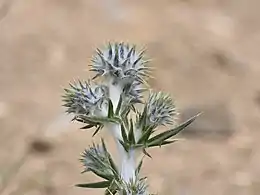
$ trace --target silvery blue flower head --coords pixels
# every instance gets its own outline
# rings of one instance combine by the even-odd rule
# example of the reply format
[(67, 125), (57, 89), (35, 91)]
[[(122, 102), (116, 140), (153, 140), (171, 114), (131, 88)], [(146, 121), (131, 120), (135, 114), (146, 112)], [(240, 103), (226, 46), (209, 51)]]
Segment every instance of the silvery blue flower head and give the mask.
[(82, 157), (80, 160), (83, 164), (85, 168), (84, 172), (89, 171), (95, 172), (99, 172), (104, 176), (108, 178), (112, 178), (114, 173), (113, 172), (109, 159), (109, 154), (106, 150), (105, 146), (103, 145), (97, 145), (93, 144), (93, 146), (88, 149), (87, 149), (82, 153)]
[(146, 66), (146, 62), (143, 57), (144, 51), (137, 52), (135, 46), (130, 46), (124, 43), (115, 43), (111, 44), (109, 43), (107, 47), (103, 50), (97, 50), (97, 53), (92, 61), (91, 70), (96, 72), (96, 77), (103, 76), (107, 78), (112, 79), (112, 82), (117, 83), (124, 85), (137, 81), (143, 83), (145, 82), (145, 78), (148, 77), (149, 68)]
[(69, 89), (65, 89), (65, 94), (63, 97), (63, 101), (65, 102), (64, 106), (67, 107), (67, 111), (68, 113), (72, 113), (77, 115), (79, 114), (92, 116), (97, 114), (98, 113), (102, 113), (103, 110), (102, 110), (106, 103), (107, 92), (105, 86), (91, 84), (90, 82), (84, 82), (78, 81), (77, 83), (71, 84)]
[(178, 113), (176, 109), (176, 107), (172, 99), (169, 95), (162, 92), (157, 92), (159, 93), (151, 93), (146, 104), (146, 108), (145, 109), (147, 113), (146, 112), (147, 119), (146, 124), (149, 124), (153, 126), (167, 125), (171, 125), (175, 123), (177, 118)]
[(149, 193), (147, 191), (148, 186), (146, 182), (146, 179), (144, 178), (140, 179), (135, 180), (137, 181), (131, 181), (128, 183), (124, 183), (122, 187), (123, 189), (123, 194), (126, 195), (149, 195)]

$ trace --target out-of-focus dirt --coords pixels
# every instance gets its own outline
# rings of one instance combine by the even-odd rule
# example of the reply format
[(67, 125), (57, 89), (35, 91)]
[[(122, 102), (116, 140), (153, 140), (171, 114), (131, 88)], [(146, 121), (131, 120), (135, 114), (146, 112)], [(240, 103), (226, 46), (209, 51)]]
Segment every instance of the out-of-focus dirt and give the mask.
[[(259, 11), (260, 1), (256, 0), (241, 1), (207, 0), (150, 0), (138, 1), (100, 0), (0, 0), (0, 182), (0, 195), (36, 195), (40, 194), (59, 195), (102, 194), (102, 190), (87, 190), (75, 188), (74, 183), (95, 181), (95, 177), (90, 174), (80, 174), (82, 168), (78, 160), (80, 152), (92, 142), (91, 133), (77, 130), (79, 125), (70, 123), (61, 106), (62, 87), (75, 78), (89, 78), (87, 70), (94, 49), (109, 41), (127, 41), (147, 48), (147, 56), (153, 58), (152, 64), (156, 69), (153, 74), (156, 79), (151, 81), (151, 86), (158, 90), (168, 91), (176, 99), (181, 112), (191, 107), (206, 108), (213, 105), (225, 105), (233, 129), (231, 134), (225, 134), (219, 140), (212, 136), (188, 136), (186, 140), (167, 147), (150, 151), (154, 159), (146, 159), (143, 172), (149, 179), (151, 192), (162, 194), (191, 195), (258, 195), (260, 191), (260, 133), (259, 129), (260, 123), (260, 16)], [(210, 114), (214, 114), (214, 108)]]

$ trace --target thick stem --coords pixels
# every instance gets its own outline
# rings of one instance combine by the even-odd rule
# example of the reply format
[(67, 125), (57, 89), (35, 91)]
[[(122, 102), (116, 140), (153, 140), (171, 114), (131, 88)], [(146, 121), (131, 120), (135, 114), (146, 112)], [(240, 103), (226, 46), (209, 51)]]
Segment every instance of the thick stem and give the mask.
[(111, 81), (108, 81), (109, 93), (109, 95), (114, 107), (114, 111), (115, 110), (118, 104), (120, 97), (121, 94), (123, 90), (122, 91), (122, 87), (117, 84), (114, 83), (113, 80), (109, 80)]
[(131, 178), (132, 179), (135, 179), (135, 151), (132, 149), (129, 151), (127, 153), (119, 141), (120, 140), (122, 140), (121, 129), (120, 125), (118, 124), (110, 124), (109, 126), (109, 130), (110, 130), (116, 143), (117, 148), (119, 155), (119, 159), (118, 166), (120, 169), (120, 173), (122, 178), (125, 182), (129, 182)]
[[(121, 177), (125, 182), (129, 182), (131, 179), (135, 180), (135, 151), (133, 150), (126, 152), (124, 148), (119, 141), (120, 140), (124, 140), (122, 139), (121, 126), (118, 124), (111, 123), (113, 124), (109, 124), (108, 128), (111, 132), (111, 133), (115, 140), (119, 154), (119, 165)], [(111, 81), (108, 86), (109, 88), (109, 95), (114, 107), (114, 109), (116, 109), (122, 92), (122, 87), (121, 87), (117, 84), (115, 84)]]
[(136, 176), (135, 173), (135, 151), (132, 149), (130, 149), (130, 151), (126, 153), (126, 151), (124, 156), (122, 156), (121, 172), (121, 176), (125, 182), (130, 182), (131, 178), (134, 182)]

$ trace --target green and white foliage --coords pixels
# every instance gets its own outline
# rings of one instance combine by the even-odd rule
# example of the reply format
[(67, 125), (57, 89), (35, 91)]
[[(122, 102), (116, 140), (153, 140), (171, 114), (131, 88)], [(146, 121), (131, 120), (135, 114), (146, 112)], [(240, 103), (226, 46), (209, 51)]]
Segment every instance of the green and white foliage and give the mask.
[[(149, 148), (171, 144), (178, 140), (173, 138), (194, 121), (198, 115), (191, 118), (181, 124), (177, 124), (178, 114), (175, 104), (169, 94), (147, 90), (147, 81), (150, 75), (151, 69), (148, 65), (149, 61), (145, 59), (144, 50), (138, 51), (135, 46), (123, 43), (109, 43), (102, 49), (97, 49), (89, 69), (95, 73), (93, 79), (85, 81), (75, 81), (69, 84), (69, 88), (66, 88), (63, 97), (64, 105), (68, 114), (73, 114), (73, 120), (83, 124), (82, 129), (94, 129), (93, 136), (103, 129), (108, 131), (113, 137), (116, 143), (120, 158), (119, 162), (115, 163), (106, 146), (105, 141), (101, 138), (101, 144), (94, 144), (83, 152), (80, 159), (84, 166), (84, 172), (92, 172), (104, 180), (92, 183), (81, 184), (77, 184), (78, 187), (89, 188), (105, 188), (105, 194), (136, 195), (148, 195), (148, 185), (145, 177), (140, 177), (140, 170), (142, 167), (142, 161), (138, 160), (142, 154), (151, 157), (147, 150)], [(169, 130), (161, 132), (158, 131), (161, 126), (170, 126)], [(135, 104), (142, 104), (142, 109), (138, 110)], [(143, 99), (145, 93), (148, 93), (148, 100)]]

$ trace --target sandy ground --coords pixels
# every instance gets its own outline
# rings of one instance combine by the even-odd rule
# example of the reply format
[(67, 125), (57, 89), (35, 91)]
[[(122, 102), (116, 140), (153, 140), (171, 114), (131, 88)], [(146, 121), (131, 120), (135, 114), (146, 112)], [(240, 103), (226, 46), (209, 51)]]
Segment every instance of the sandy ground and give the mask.
[(169, 92), (175, 98), (182, 113), (189, 115), (191, 109), (206, 111), (194, 127), (181, 136), (187, 140), (165, 148), (150, 151), (154, 159), (146, 159), (143, 174), (148, 176), (151, 192), (168, 195), (258, 195), (260, 191), (260, 145), (259, 141), (260, 111), (260, 16), (259, 11), (260, 1), (256, 0), (241, 1), (237, 0), (160, 0), (127, 1), (111, 0), (0, 0), (0, 7), (0, 195), (36, 195), (40, 194), (61, 195), (102, 194), (102, 190), (87, 190), (75, 188), (74, 183), (93, 181), (97, 178), (90, 174), (80, 175), (82, 168), (78, 160), (80, 152), (91, 143), (91, 132), (84, 132), (77, 130), (79, 125), (70, 123), (61, 106), (62, 87), (75, 78), (88, 78), (89, 74), (86, 69), (95, 48), (101, 46), (108, 41), (127, 41), (147, 48), (147, 56), (153, 59), (152, 64), (156, 69), (150, 85), (155, 89)]

